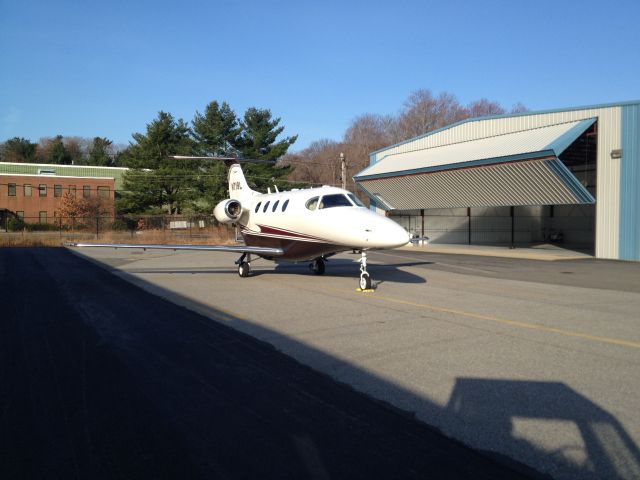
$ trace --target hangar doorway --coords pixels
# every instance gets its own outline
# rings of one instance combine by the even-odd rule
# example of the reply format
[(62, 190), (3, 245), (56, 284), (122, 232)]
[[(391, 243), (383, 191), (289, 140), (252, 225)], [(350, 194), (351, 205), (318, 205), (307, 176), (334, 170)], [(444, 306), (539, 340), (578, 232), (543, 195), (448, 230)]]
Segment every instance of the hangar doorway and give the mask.
[[(485, 245), (503, 245), (528, 246), (546, 243), (554, 244), (591, 254), (595, 254), (595, 203), (589, 204), (555, 205), (510, 206), (482, 206), (412, 210), (391, 210), (389, 215), (408, 230), (413, 235), (418, 237), (427, 236), (431, 243)], [(558, 157), (576, 179), (596, 200), (597, 172), (597, 121), (568, 146)]]

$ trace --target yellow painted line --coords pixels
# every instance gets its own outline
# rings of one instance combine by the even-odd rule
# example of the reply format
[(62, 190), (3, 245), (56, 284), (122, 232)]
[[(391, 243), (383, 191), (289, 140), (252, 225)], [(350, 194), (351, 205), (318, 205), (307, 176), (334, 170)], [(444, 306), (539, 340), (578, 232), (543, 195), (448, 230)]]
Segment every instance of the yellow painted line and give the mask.
[[(470, 312), (414, 302), (383, 296), (377, 294), (369, 297), (373, 299), (386, 301), (391, 303), (402, 304), (434, 311), (462, 316), (520, 328), (525, 329), (545, 332), (589, 340), (597, 342), (627, 347), (640, 349), (640, 342), (629, 341), (613, 338), (594, 335), (551, 327), (518, 321), (510, 320), (492, 316), (477, 314)], [(342, 290), (334, 289), (331, 290), (345, 293)]]

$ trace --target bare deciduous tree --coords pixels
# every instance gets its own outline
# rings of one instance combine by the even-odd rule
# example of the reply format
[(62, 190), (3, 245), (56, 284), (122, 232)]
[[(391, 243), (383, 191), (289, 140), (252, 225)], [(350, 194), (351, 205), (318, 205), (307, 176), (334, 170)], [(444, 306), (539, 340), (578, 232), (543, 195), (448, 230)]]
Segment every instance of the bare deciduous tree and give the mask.
[(498, 103), (494, 101), (491, 101), (485, 98), (480, 99), (471, 103), (466, 107), (467, 111), (467, 117), (473, 118), (478, 117), (488, 116), (495, 115), (500, 115), (506, 113), (505, 109)]
[[(454, 95), (444, 92), (435, 97), (430, 90), (422, 89), (415, 91), (408, 97), (398, 115), (383, 115), (367, 113), (354, 118), (345, 132), (341, 143), (325, 139), (313, 143), (306, 149), (296, 153), (287, 155), (283, 160), (283, 164), (295, 166), (289, 180), (308, 182), (314, 184), (338, 184), (340, 171), (340, 153), (344, 153), (347, 160), (347, 188), (360, 194), (351, 177), (368, 166), (370, 153), (383, 147), (431, 132), (467, 118), (504, 114), (506, 110), (498, 103), (484, 98), (470, 103), (466, 106), (461, 105)], [(519, 102), (511, 109), (514, 113), (528, 110)]]
[(436, 97), (434, 97), (431, 91), (426, 89), (421, 89), (413, 92), (405, 102), (398, 118), (399, 129), (402, 140), (412, 138), (446, 126), (468, 117), (468, 113), (466, 109), (461, 106), (454, 95), (444, 92)]

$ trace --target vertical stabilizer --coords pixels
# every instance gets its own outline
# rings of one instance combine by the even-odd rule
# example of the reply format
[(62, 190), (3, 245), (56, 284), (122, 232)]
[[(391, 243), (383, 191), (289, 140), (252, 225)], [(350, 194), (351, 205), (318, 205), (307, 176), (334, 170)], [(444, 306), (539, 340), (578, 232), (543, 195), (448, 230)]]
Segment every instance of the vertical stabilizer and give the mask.
[(251, 196), (257, 193), (250, 189), (247, 183), (240, 164), (236, 163), (229, 167), (229, 172), (228, 176), (229, 182), (229, 198), (238, 200), (243, 204), (245, 204)]

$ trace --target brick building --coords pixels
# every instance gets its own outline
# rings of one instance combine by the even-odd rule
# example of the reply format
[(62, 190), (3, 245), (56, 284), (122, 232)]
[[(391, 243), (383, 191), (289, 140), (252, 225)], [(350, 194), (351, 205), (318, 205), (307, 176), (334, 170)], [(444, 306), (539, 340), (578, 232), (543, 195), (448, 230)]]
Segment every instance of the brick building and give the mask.
[(30, 223), (50, 223), (56, 216), (64, 195), (68, 192), (74, 197), (87, 199), (96, 198), (103, 199), (108, 209), (115, 211), (115, 179), (106, 177), (64, 176), (45, 174), (36, 175), (5, 173), (0, 173), (0, 211), (5, 211), (5, 214), (14, 215)]

